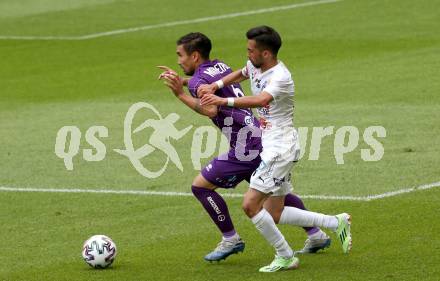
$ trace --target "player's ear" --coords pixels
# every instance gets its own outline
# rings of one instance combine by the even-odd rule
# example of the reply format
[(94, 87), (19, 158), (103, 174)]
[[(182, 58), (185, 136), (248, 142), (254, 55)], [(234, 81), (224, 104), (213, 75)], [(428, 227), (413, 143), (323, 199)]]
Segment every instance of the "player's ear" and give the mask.
[(263, 57), (265, 58), (269, 58), (271, 56), (271, 52), (268, 50), (264, 50), (262, 53)]
[(194, 61), (198, 61), (200, 59), (200, 55), (199, 53), (195, 51), (195, 53), (194, 51), (191, 55), (192, 60)]

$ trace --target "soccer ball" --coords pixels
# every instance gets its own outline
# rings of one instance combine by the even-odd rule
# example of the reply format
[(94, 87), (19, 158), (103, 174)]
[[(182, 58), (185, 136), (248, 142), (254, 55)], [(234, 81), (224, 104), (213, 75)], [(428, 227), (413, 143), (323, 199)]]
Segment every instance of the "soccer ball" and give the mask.
[(105, 268), (111, 265), (116, 257), (117, 251), (116, 244), (112, 240), (112, 239), (105, 235), (94, 235), (84, 242), (82, 254), (83, 258), (87, 264), (94, 268)]

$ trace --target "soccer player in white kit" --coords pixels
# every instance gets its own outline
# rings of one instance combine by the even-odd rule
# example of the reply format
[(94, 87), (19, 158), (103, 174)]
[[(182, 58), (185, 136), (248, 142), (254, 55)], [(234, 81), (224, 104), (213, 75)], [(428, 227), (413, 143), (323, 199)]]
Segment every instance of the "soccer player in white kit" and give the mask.
[[(294, 95), (294, 84), (290, 72), (282, 62), (276, 58), (281, 45), (281, 39), (279, 35), (273, 28), (266, 26), (260, 26), (250, 29), (246, 34), (247, 38), (248, 62), (244, 68), (236, 71), (209, 85), (201, 86), (198, 92), (202, 105), (213, 105), (243, 108), (253, 107), (258, 108), (262, 133), (262, 142), (263, 150), (260, 155), (262, 160), (260, 165), (251, 177), (250, 186), (243, 199), (243, 209), (259, 231), (276, 250), (275, 259), (267, 266), (260, 268), (260, 272), (274, 272), (280, 270), (297, 268), (299, 264), (298, 259), (277, 227), (275, 223), (302, 226), (311, 226), (326, 227), (336, 232), (341, 242), (344, 253), (348, 253), (351, 248), (350, 215), (343, 213), (335, 216), (331, 216), (284, 206), (284, 196), (292, 190), (291, 173), (294, 163), (298, 161), (300, 152), (298, 133), (293, 125)], [(222, 98), (213, 94), (217, 89), (246, 79), (250, 79), (253, 97)]]

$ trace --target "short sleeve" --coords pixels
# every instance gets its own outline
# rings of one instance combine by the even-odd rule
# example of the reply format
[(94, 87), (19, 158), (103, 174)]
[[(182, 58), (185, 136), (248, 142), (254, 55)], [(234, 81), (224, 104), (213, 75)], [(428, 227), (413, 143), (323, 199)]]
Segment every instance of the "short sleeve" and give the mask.
[(250, 72), (251, 74), (253, 70), (253, 66), (250, 60), (248, 60), (245, 67), (242, 68), (242, 75), (247, 78), (251, 77), (250, 76)]
[(246, 66), (242, 68), (241, 72), (244, 77), (249, 78), (249, 74), (248, 71), (247, 66)]
[(277, 75), (274, 75), (269, 81), (267, 85), (264, 89), (263, 91), (268, 93), (274, 97), (274, 98), (281, 95), (282, 94), (286, 93), (290, 87), (288, 87), (292, 84), (290, 80), (284, 78)]

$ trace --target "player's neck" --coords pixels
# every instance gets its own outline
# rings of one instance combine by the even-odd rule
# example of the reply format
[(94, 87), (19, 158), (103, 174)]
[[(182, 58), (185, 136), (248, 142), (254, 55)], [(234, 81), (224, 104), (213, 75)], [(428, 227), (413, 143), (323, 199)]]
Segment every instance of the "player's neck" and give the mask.
[(195, 69), (198, 69), (200, 65), (204, 64), (206, 62), (210, 60), (208, 59), (204, 59), (202, 60), (198, 60), (200, 61), (196, 62), (195, 67)]
[(278, 62), (277, 58), (275, 58), (262, 65), (260, 69), (261, 69), (261, 72), (264, 72), (270, 69), (278, 64)]

